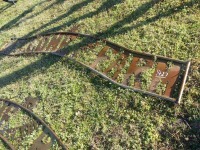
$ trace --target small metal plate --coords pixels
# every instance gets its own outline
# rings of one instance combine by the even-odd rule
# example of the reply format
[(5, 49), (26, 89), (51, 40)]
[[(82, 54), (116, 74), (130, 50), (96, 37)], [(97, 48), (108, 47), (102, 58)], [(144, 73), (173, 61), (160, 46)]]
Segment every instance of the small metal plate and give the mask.
[(25, 54), (49, 53), (63, 57), (66, 56), (70, 59), (75, 61), (85, 66), (103, 77), (111, 82), (120, 86), (124, 88), (130, 89), (134, 91), (140, 92), (177, 103), (181, 103), (180, 102), (183, 92), (184, 87), (188, 73), (190, 65), (190, 61), (182, 61), (160, 56), (156, 56), (151, 54), (134, 51), (128, 49), (108, 41), (93, 37), (94, 36), (87, 35), (71, 32), (61, 32), (57, 33), (52, 33), (41, 35), (36, 36), (28, 38), (19, 39), (4, 46), (0, 52), (0, 54), (9, 55), (15, 56)]

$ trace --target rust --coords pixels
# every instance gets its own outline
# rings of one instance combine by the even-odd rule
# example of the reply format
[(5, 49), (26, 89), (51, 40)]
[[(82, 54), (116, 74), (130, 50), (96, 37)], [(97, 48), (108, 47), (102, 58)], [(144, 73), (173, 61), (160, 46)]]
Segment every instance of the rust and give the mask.
[(108, 68), (103, 71), (104, 74), (106, 74), (114, 68), (117, 68), (117, 70), (114, 74), (112, 78), (113, 79), (115, 80), (118, 76), (122, 68), (125, 64), (126, 60), (128, 56), (124, 54), (121, 54), (121, 55), (116, 61), (112, 62)]
[(98, 63), (103, 60), (107, 58), (105, 54), (109, 48), (108, 46), (105, 46), (99, 53), (96, 60), (90, 65), (90, 67), (95, 68)]
[[(120, 86), (124, 88), (127, 88), (137, 92), (141, 92), (148, 95), (155, 96), (159, 98), (168, 100), (179, 104), (183, 93), (184, 86), (187, 78), (188, 72), (190, 65), (190, 61), (185, 61), (177, 60), (161, 56), (156, 56), (151, 54), (134, 51), (123, 47), (108, 41), (91, 36), (78, 33), (74, 33), (75, 29), (73, 29), (72, 32), (62, 32), (45, 34), (32, 37), (28, 38), (18, 39), (4, 47), (0, 52), (0, 54), (8, 55), (13, 56), (28, 54), (45, 53), (49, 53), (63, 57), (66, 56), (70, 59), (75, 61), (83, 65), (111, 82)], [(78, 57), (83, 53), (92, 52), (96, 53), (95, 49), (102, 46), (99, 50), (97, 54), (95, 54), (95, 59), (91, 62), (85, 62)], [(113, 56), (118, 56), (114, 60), (106, 54), (111, 51)], [(99, 69), (99, 66), (106, 62), (108, 63), (105, 68)], [(78, 46), (78, 49), (72, 48), (73, 44), (70, 42), (75, 42), (75, 47)], [(25, 43), (30, 43), (28, 47), (29, 48), (24, 47)], [(131, 82), (131, 77), (134, 77), (134, 83)], [(77, 45), (76, 41), (78, 38), (80, 41)], [(36, 43), (36, 45), (30, 45), (31, 43)], [(145, 79), (145, 75), (149, 77)], [(121, 81), (118, 77), (122, 77)], [(131, 57), (131, 62), (129, 58), (129, 57)], [(124, 69), (126, 65), (126, 71)], [(80, 55), (76, 54), (80, 53)]]
[(3, 136), (0, 134), (0, 139), (4, 144), (6, 147), (7, 148), (10, 150), (15, 150), (15, 149), (12, 144), (7, 140), (9, 139), (7, 139)]
[(46, 150), (50, 149), (53, 142), (51, 139), (51, 141), (46, 143), (42, 141), (45, 137), (46, 136), (49, 134), (48, 131), (43, 131), (45, 132), (42, 132), (36, 140), (35, 140), (30, 148), (30, 150), (40, 150), (40, 149), (42, 150)]
[[(30, 135), (35, 131), (35, 132), (39, 132), (39, 128), (41, 130), (39, 135), (34, 139), (33, 139), (32, 143), (28, 149), (33, 150), (39, 149), (46, 150), (52, 148), (54, 142), (56, 141), (61, 148), (62, 146), (62, 149), (67, 149), (66, 147), (49, 126), (41, 119), (32, 112), (32, 109), (35, 107), (38, 100), (34, 98), (30, 97), (26, 98), (24, 103), (21, 104), (21, 105), (9, 100), (1, 99), (0, 100), (1, 104), (2, 102), (2, 106), (0, 109), (0, 114), (1, 118), (0, 125), (1, 128), (0, 133), (0, 138), (6, 146), (10, 149), (19, 149), (20, 144), (25, 140), (26, 140), (26, 137)], [(9, 127), (9, 121), (11, 120), (11, 116), (15, 117), (15, 115), (19, 112), (23, 112), (23, 118), (24, 122), (23, 124), (16, 127)], [(51, 140), (49, 141), (45, 142), (45, 138)], [(25, 119), (26, 117), (26, 121), (25, 123)], [(27, 122), (27, 118), (29, 118), (28, 120)], [(15, 141), (14, 143), (12, 142)]]

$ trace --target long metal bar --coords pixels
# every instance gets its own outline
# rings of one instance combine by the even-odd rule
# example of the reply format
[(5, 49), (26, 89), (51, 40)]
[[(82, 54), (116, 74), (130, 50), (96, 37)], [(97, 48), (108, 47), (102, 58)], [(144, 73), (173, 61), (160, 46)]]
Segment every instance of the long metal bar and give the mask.
[(191, 63), (189, 60), (187, 63), (186, 71), (185, 72), (183, 81), (181, 87), (178, 100), (177, 101), (177, 102), (179, 105), (183, 94), (184, 88), (184, 86), (186, 82), (189, 71), (189, 70)]

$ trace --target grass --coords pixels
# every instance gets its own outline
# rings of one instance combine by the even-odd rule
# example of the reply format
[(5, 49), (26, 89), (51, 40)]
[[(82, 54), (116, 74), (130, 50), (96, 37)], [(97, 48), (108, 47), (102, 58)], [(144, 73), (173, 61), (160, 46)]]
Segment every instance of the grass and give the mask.
[[(21, 104), (27, 96), (38, 97), (41, 101), (33, 111), (47, 122), (53, 129), (69, 149), (199, 149), (200, 134), (199, 130), (200, 120), (200, 28), (200, 4), (198, 0), (172, 0), (156, 2), (156, 0), (144, 0), (140, 1), (122, 0), (104, 0), (100, 1), (94, 0), (55, 0), (47, 1), (34, 0), (27, 2), (24, 0), (19, 0), (15, 5), (11, 5), (5, 2), (0, 2), (0, 45), (1, 47), (13, 37), (28, 37), (39, 33), (43, 33), (59, 31), (66, 31), (74, 25), (79, 25), (79, 32), (83, 33), (96, 35), (131, 49), (183, 60), (191, 60), (192, 64), (182, 100), (180, 105), (176, 105), (156, 98), (122, 89), (110, 83), (98, 76), (94, 76), (89, 70), (64, 58), (60, 58), (55, 56), (41, 55), (30, 57), (14, 57), (0, 56), (0, 97), (11, 99)], [(24, 141), (21, 148), (25, 150), (34, 135), (28, 137), (29, 141)], [(87, 55), (83, 55), (85, 60), (92, 60)]]

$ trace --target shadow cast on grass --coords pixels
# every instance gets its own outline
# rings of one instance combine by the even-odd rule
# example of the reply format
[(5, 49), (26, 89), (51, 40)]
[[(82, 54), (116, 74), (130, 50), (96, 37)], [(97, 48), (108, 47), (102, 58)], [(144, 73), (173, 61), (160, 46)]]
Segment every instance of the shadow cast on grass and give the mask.
[[(200, 125), (200, 120), (195, 120), (189, 121), (186, 119), (182, 117), (178, 116), (175, 116), (176, 120), (171, 124), (170, 125), (166, 122), (167, 123), (163, 123), (163, 128), (159, 130), (160, 136), (161, 134), (162, 140), (161, 138), (162, 143), (166, 143), (164, 144), (170, 143), (170, 145), (176, 145), (176, 148), (183, 149), (197, 150), (199, 148), (200, 142), (200, 133), (199, 129)], [(169, 145), (163, 145), (166, 147)]]
[(0, 9), (0, 14), (4, 12), (6, 10), (12, 6), (12, 4), (7, 4), (7, 5), (1, 8)]
[[(19, 21), (23, 18), (29, 14), (32, 13), (32, 12), (36, 7), (41, 5), (47, 1), (42, 1), (34, 5), (30, 8), (26, 10), (22, 13), (7, 23), (0, 28), (0, 31), (4, 31), (5, 30), (10, 29), (19, 25), (22, 21)], [(37, 16), (50, 8), (54, 5), (58, 4), (62, 2), (64, 2), (64, 0), (58, 0), (48, 6), (42, 9), (42, 11), (36, 13), (31, 15), (32, 16), (30, 16), (25, 19), (30, 19)], [(12, 5), (11, 3), (10, 6)]]
[(119, 34), (123, 34), (127, 32), (128, 31), (139, 28), (139, 27), (144, 26), (157, 21), (163, 18), (165, 18), (177, 13), (181, 11), (186, 7), (190, 7), (194, 6), (195, 2), (191, 1), (189, 2), (185, 2), (178, 6), (170, 9), (164, 12), (162, 12), (153, 17), (149, 18), (144, 21), (142, 21), (130, 27), (126, 27), (120, 28), (121, 25), (119, 24), (126, 25), (124, 24), (129, 23), (136, 20), (141, 16), (140, 12), (142, 11), (143, 13), (147, 12), (150, 8), (149, 6), (153, 6), (155, 4), (154, 2), (150, 2), (142, 5), (142, 7), (141, 5), (139, 10), (139, 8), (125, 19), (115, 24), (107, 30), (104, 32), (99, 34), (99, 36), (104, 37), (112, 37)]
[[(34, 34), (38, 31), (54, 23), (55, 23), (60, 20), (68, 16), (82, 7), (83, 7), (87, 5), (89, 4), (87, 3), (94, 1), (92, 0), (86, 0), (86, 1), (79, 3), (71, 7), (71, 9), (65, 14), (60, 16), (46, 24), (33, 31), (22, 37), (20, 38), (24, 38), (30, 36)], [(22, 18), (29, 13), (33, 12), (32, 11), (35, 7), (40, 5), (46, 1), (43, 1), (33, 6), (29, 9), (25, 11), (17, 17), (6, 24), (0, 28), (0, 32), (1, 31), (5, 30), (9, 28), (9, 29), (19, 24), (18, 20), (19, 21)], [(33, 16), (38, 15), (43, 12), (43, 11), (48, 9), (55, 4), (57, 4), (62, 2), (65, 0), (57, 0), (56, 2), (43, 9), (42, 11), (37, 13), (38, 14), (30, 15)], [(21, 48), (22, 47), (26, 44), (27, 44), (27, 42), (23, 42), (19, 44), (18, 43), (17, 48)], [(12, 47), (15, 47), (16, 42), (15, 42), (12, 44), (5, 48), (7, 49), (12, 49)], [(28, 41), (31, 42), (31, 41), (32, 40)], [(10, 50), (11, 53), (12, 50)], [(7, 50), (2, 50), (5, 51)]]
[[(75, 23), (79, 21), (87, 18), (92, 17), (99, 14), (101, 12), (106, 11), (113, 7), (115, 5), (122, 2), (120, 1), (122, 0), (108, 0), (102, 4), (96, 11), (87, 13), (80, 16), (69, 21), (64, 23), (64, 24), (48, 29), (41, 33), (46, 33), (59, 31), (61, 29), (66, 26), (70, 26)], [(83, 2), (82, 2), (71, 7), (71, 9), (65, 14), (61, 15), (55, 19), (54, 19), (48, 23), (43, 25), (37, 29), (27, 34), (26, 36), (30, 36), (43, 29), (57, 22), (58, 21), (67, 17), (71, 14), (79, 9), (84, 6), (85, 6), (94, 1), (95, 0), (87, 0)]]
[[(109, 36), (113, 36), (117, 34), (121, 34), (126, 32), (126, 31), (131, 29), (129, 28), (122, 28), (121, 30), (120, 26), (121, 26), (136, 20), (144, 14), (152, 7), (153, 7), (155, 3), (154, 0), (151, 1), (146, 3), (145, 3), (140, 6), (128, 16), (124, 19), (115, 24), (107, 30), (102, 33), (102, 36), (105, 38)], [(49, 29), (45, 32), (55, 31), (59, 30), (64, 26), (68, 25), (69, 26), (73, 23), (75, 23), (80, 20), (85, 18), (94, 16), (103, 11), (105, 11), (111, 8), (115, 5), (121, 2), (121, 0), (113, 1), (115, 0), (110, 1), (108, 0), (101, 5), (95, 12), (91, 12), (83, 15), (68, 22), (63, 24), (62, 26), (58, 26), (54, 28)], [(134, 26), (137, 27), (151, 23), (155, 21), (164, 17), (167, 17), (182, 10), (186, 4), (188, 6), (193, 6), (194, 3), (192, 1), (190, 2), (184, 3), (177, 7), (169, 10), (149, 19), (148, 19), (144, 22), (140, 23), (137, 25)], [(0, 83), (1, 83), (0, 87), (6, 86), (12, 82), (17, 81), (18, 78), (19, 80), (21, 76), (16, 77), (15, 79), (16, 72), (12, 73), (6, 77), (0, 78)], [(71, 14), (75, 11), (79, 9), (80, 6), (84, 6), (89, 5), (87, 4), (91, 2), (94, 0), (87, 0), (85, 1), (75, 5), (65, 14), (68, 14), (63, 16), (58, 17), (59, 19), (57, 20), (64, 18), (62, 17), (66, 17)], [(80, 46), (85, 46), (90, 43), (94, 43), (96, 41), (90, 41), (88, 44), (88, 40), (83, 40), (79, 43), (75, 44), (68, 47), (68, 49), (73, 49), (73, 51), (77, 51), (78, 50)], [(36, 30), (31, 32), (26, 35), (31, 35), (44, 27), (43, 25), (42, 27)], [(52, 23), (58, 21), (54, 20), (44, 26), (48, 25)], [(57, 61), (52, 61), (53, 64)], [(50, 67), (50, 64), (45, 67)], [(31, 72), (33, 72), (34, 68), (33, 67)], [(21, 47), (24, 45), (22, 43)], [(178, 11), (174, 11), (172, 10), (177, 10)], [(17, 47), (20, 48), (20, 47), (21, 46)], [(43, 58), (46, 59), (46, 57)], [(43, 59), (39, 60), (42, 61), (42, 60)]]
[(32, 12), (35, 7), (42, 4), (43, 3), (45, 2), (43, 1), (39, 3), (26, 10), (22, 13), (7, 23), (0, 28), (0, 31), (7, 30), (5, 29), (10, 29), (16, 25), (19, 20)]
[[(150, 2), (145, 3), (140, 6), (134, 11), (124, 19), (116, 23), (104, 32), (95, 35), (100, 36), (104, 38), (111, 37), (112, 37), (118, 34), (122, 34), (127, 32), (128, 31), (151, 23), (163, 18), (168, 17), (183, 10), (185, 6), (190, 7), (191, 7), (195, 4), (194, 1), (185, 2), (174, 8), (172, 8), (163, 12), (162, 12), (155, 16), (147, 19), (138, 23), (137, 24), (130, 27), (122, 27), (125, 25), (131, 22), (135, 21), (143, 15), (152, 7), (155, 5), (154, 1), (150, 1)], [(45, 70), (49, 68), (52, 65), (60, 60), (60, 58), (48, 56), (43, 56), (40, 60), (8, 75), (0, 78), (0, 88), (1, 88), (12, 83), (17, 81), (23, 77), (27, 76), (31, 73), (33, 73), (37, 70), (41, 70), (41, 68), (45, 68)], [(94, 16), (101, 12), (111, 8), (112, 6), (121, 2), (122, 1), (112, 1), (110, 4), (109, 0), (108, 0), (100, 7), (94, 12), (91, 12), (83, 15), (77, 18), (71, 20), (59, 26), (47, 30), (44, 32), (49, 32), (61, 30), (60, 29), (65, 26), (70, 26), (78, 21), (79, 21), (85, 18)], [(73, 13), (75, 11), (79, 9), (80, 7), (88, 5), (93, 0), (88, 0), (75, 5), (65, 14), (62, 15), (46, 24), (31, 32), (26, 35), (26, 36), (30, 36), (52, 24), (53, 24), (62, 19)], [(109, 82), (103, 81), (98, 76), (93, 78), (91, 78), (91, 82), (95, 85), (100, 85), (104, 82), (105, 82), (104, 86), (115, 89), (118, 88), (114, 85), (110, 85)], [(74, 45), (69, 48), (74, 50), (72, 51), (77, 51), (79, 46), (84, 44), (87, 45), (86, 41), (84, 39), (82, 42)], [(197, 130), (192, 127), (192, 129), (188, 129), (185, 133), (190, 135), (192, 131), (196, 131)], [(101, 87), (102, 86), (95, 86), (96, 90), (99, 91)], [(160, 111), (160, 115), (161, 114), (166, 110), (167, 112), (167, 108), (163, 109), (165, 110)], [(155, 110), (157, 110), (162, 107), (156, 108), (159, 106), (154, 106)], [(75, 69), (79, 70), (79, 67), (73, 67), (73, 69)], [(19, 20), (20, 17), (16, 17), (16, 21)], [(86, 72), (90, 74), (90, 71), (86, 69)], [(26, 12), (28, 13), (32, 12), (30, 10)], [(169, 138), (171, 135), (166, 134)], [(21, 13), (25, 15), (27, 13)], [(162, 102), (166, 104), (168, 103), (166, 102)], [(192, 142), (193, 144), (196, 142)], [(130, 107), (132, 107), (131, 104)]]
[[(65, 14), (60, 16), (56, 19), (52, 20), (50, 23), (46, 24), (45, 25), (41, 27), (36, 30), (35, 30), (24, 36), (25, 37), (32, 35), (38, 31), (49, 25), (58, 21), (71, 14), (75, 11), (76, 11), (82, 7), (87, 5), (94, 0), (84, 0), (86, 1), (77, 4), (71, 7), (71, 9)], [(15, 72), (11, 74), (6, 77), (4, 77), (0, 78), (0, 87), (6, 86), (7, 85), (20, 79), (20, 77), (25, 76), (28, 72), (21, 76), (14, 77), (15, 75), (21, 72), (20, 70), (19, 72)], [(122, 0), (118, 0), (116, 1), (112, 0), (112, 3), (111, 1), (107, 1), (93, 14), (90, 13), (81, 17), (71, 21), (71, 23), (78, 20), (86, 18), (92, 15), (98, 14), (98, 13), (106, 8), (107, 9), (111, 8), (112, 6)], [(14, 19), (12, 20), (1, 28), (1, 30), (5, 30), (6, 29), (11, 25), (11, 28), (13, 24), (18, 21), (23, 17), (29, 13), (31, 13), (33, 9), (37, 6), (42, 4), (44, 2), (40, 2), (39, 4), (33, 6)], [(57, 29), (52, 28), (51, 30), (48, 31), (58, 30), (64, 26), (65, 24), (64, 25), (57, 27), (55, 28)], [(8, 46), (7, 49), (10, 49), (17, 43), (15, 41), (14, 43)], [(28, 43), (26, 42), (24, 42), (17, 46), (19, 48)], [(80, 43), (80, 45), (84, 45), (83, 44), (88, 45), (84, 43), (86, 42), (84, 40), (83, 43)], [(29, 67), (28, 66), (23, 69), (26, 72), (25, 70)], [(77, 45), (76, 45), (72, 47), (77, 47)], [(59, 2), (63, 0), (58, 0)], [(34, 70), (33, 68), (31, 72)], [(11, 52), (13, 50), (10, 50), (10, 51)], [(54, 61), (51, 62), (54, 63)], [(49, 67), (47, 66), (46, 66), (47, 68)], [(105, 6), (108, 5), (107, 7)], [(31, 64), (30, 66), (32, 66)]]
[[(3, 31), (14, 27), (20, 24), (21, 22), (20, 20), (28, 14), (32, 12), (34, 9), (36, 7), (46, 2), (47, 1), (42, 1), (37, 4), (33, 6), (32, 7), (25, 11), (14, 19), (10, 21), (4, 25), (0, 28), (0, 31)], [(46, 7), (41, 11), (31, 15), (32, 16), (30, 16), (25, 19), (31, 19), (31, 18), (36, 16), (44, 12), (44, 11), (49, 9), (50, 8), (54, 5), (64, 2), (64, 0), (56, 0), (55, 2), (51, 4)], [(16, 45), (16, 42), (14, 42), (14, 43), (10, 45), (4, 50), (2, 51), (7, 51), (7, 49), (11, 49), (9, 51), (11, 52), (12, 47), (16, 47), (13, 45)], [(19, 44), (18, 43), (17, 48), (23, 47), (26, 43), (27, 45), (27, 42), (23, 42)], [(28, 35), (23, 36), (25, 37)], [(73, 13), (73, 11), (70, 12)], [(9, 54), (8, 51), (7, 53)]]
[(15, 82), (24, 77), (30, 75), (30, 73), (32, 74), (38, 70), (44, 70), (42, 71), (46, 70), (52, 65), (57, 62), (62, 58), (60, 57), (48, 55), (43, 55), (41, 59), (23, 68), (13, 72), (13, 73), (0, 78), (0, 88), (2, 88), (7, 85), (12, 84), (10, 83)]

